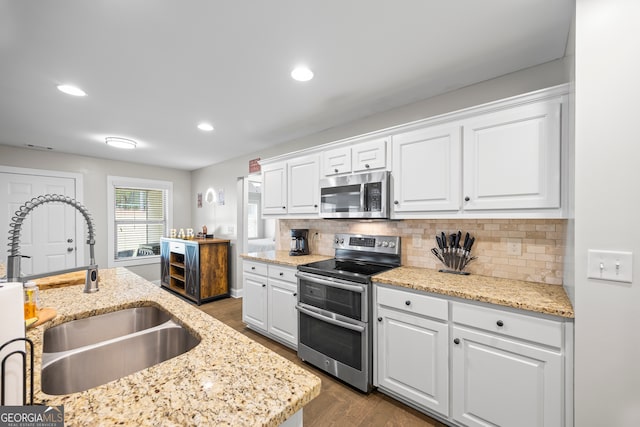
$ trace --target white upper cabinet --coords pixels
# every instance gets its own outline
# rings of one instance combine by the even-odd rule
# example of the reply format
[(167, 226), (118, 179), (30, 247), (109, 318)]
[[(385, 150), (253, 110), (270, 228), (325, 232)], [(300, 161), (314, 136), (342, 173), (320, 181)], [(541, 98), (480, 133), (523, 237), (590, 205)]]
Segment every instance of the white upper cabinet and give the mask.
[(287, 210), (287, 175), (286, 161), (279, 163), (269, 164), (262, 167), (262, 179), (263, 184), (262, 199), (262, 213), (265, 215), (282, 214), (286, 214)]
[(319, 210), (319, 167), (318, 156), (312, 155), (290, 160), (287, 162), (288, 180), (288, 207), (287, 212), (290, 214), (317, 214)]
[(322, 155), (323, 161), (322, 172), (325, 177), (349, 173), (357, 173), (375, 170), (386, 169), (388, 165), (387, 149), (390, 138), (386, 137), (384, 138), (379, 138), (337, 147), (325, 150)]
[(319, 209), (319, 158), (316, 154), (288, 159), (290, 160), (266, 164), (262, 166), (263, 187), (262, 192), (262, 214), (284, 216), (291, 214), (299, 216), (317, 216)]
[(351, 147), (346, 146), (327, 150), (323, 152), (323, 172), (324, 176), (329, 176), (351, 172), (352, 167), (351, 162)]
[(360, 172), (377, 169), (383, 169), (387, 167), (387, 157), (386, 155), (388, 138), (381, 138), (357, 144), (352, 147), (352, 168), (353, 172)]
[(559, 99), (544, 101), (481, 115), (465, 121), (464, 126), (463, 150), (464, 178), (464, 210), (560, 208), (561, 116), (561, 104)]
[(392, 210), (396, 213), (423, 211), (456, 211), (460, 208), (461, 158), (461, 127), (458, 123), (428, 127), (394, 135), (392, 143), (394, 204)]

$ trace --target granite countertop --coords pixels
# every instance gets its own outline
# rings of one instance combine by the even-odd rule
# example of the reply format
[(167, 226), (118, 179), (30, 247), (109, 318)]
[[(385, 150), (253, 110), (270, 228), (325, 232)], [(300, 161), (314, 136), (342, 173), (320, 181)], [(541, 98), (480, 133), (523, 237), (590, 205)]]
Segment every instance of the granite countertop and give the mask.
[(334, 258), (333, 256), (319, 255), (314, 254), (297, 256), (290, 256), (288, 251), (276, 250), (278, 251), (257, 252), (239, 255), (244, 259), (267, 262), (296, 267), (300, 265), (318, 261), (321, 261)]
[(574, 318), (574, 311), (566, 292), (562, 286), (474, 275), (461, 275), (442, 273), (435, 270), (413, 267), (399, 267), (374, 276), (374, 282), (382, 283), (471, 300), (483, 302), (541, 313), (567, 318)]
[[(398, 267), (379, 274), (373, 277), (374, 282), (389, 284), (432, 293), (488, 303), (520, 309), (567, 318), (574, 318), (574, 310), (564, 288), (560, 286), (475, 275), (461, 275), (442, 273), (435, 270), (415, 267)], [(333, 258), (325, 255), (289, 256), (287, 251), (271, 251), (267, 252), (242, 254), (242, 258), (250, 260), (269, 262), (293, 266)]]
[[(64, 405), (66, 426), (95, 425), (155, 425), (173, 426), (198, 425), (277, 426), (302, 408), (319, 394), (321, 385), (319, 378), (236, 331), (190, 304), (123, 268), (99, 270), (99, 292), (92, 294), (83, 293), (84, 284), (40, 291), (41, 305), (57, 309), (59, 315), (50, 322), (28, 331), (27, 336), (35, 342), (35, 401), (53, 405)], [(40, 376), (43, 332), (48, 328), (70, 320), (130, 307), (157, 305), (171, 313), (187, 328), (201, 339), (200, 343), (188, 352), (159, 364), (120, 379), (86, 391), (60, 396), (47, 395), (40, 390)]]

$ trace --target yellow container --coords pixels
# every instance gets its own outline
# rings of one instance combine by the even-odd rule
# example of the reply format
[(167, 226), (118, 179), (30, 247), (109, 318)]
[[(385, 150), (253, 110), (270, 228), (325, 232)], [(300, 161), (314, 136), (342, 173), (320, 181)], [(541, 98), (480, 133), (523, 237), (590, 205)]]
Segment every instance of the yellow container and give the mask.
[(27, 282), (24, 286), (24, 315), (25, 319), (30, 319), (36, 317), (37, 313), (38, 303), (38, 288), (34, 282)]

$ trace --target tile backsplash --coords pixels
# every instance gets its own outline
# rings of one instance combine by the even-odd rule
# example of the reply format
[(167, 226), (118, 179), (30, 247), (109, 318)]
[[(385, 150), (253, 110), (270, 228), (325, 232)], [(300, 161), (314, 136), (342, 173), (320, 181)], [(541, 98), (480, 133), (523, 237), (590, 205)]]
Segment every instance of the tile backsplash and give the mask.
[[(311, 253), (334, 256), (333, 237), (335, 233), (357, 233), (377, 235), (400, 235), (402, 240), (402, 265), (438, 269), (443, 266), (431, 252), (431, 248), (436, 247), (435, 235), (443, 232), (447, 235), (458, 231), (467, 232), (476, 239), (471, 253), (479, 258), (467, 266), (466, 270), (473, 274), (536, 282), (562, 286), (567, 221), (562, 219), (475, 219), (443, 220), (415, 220), (364, 222), (341, 220), (301, 220), (287, 219), (278, 221), (277, 240), (277, 249), (289, 250), (290, 235), (289, 230), (293, 228), (309, 229), (310, 245)], [(515, 252), (508, 250), (510, 242)], [(518, 242), (521, 250), (518, 255)]]

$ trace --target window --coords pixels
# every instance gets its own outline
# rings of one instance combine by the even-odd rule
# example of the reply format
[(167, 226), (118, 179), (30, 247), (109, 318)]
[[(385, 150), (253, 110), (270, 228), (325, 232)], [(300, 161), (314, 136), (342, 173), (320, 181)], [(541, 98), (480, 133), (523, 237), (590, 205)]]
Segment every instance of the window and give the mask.
[(159, 261), (160, 249), (160, 237), (167, 235), (170, 222), (169, 213), (170, 212), (172, 183), (168, 182), (136, 179), (119, 177), (108, 177), (109, 213), (109, 266), (124, 266), (154, 263)]
[(259, 222), (258, 208), (258, 204), (249, 202), (247, 208), (248, 235), (248, 238), (258, 238), (259, 236), (258, 224)]

